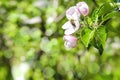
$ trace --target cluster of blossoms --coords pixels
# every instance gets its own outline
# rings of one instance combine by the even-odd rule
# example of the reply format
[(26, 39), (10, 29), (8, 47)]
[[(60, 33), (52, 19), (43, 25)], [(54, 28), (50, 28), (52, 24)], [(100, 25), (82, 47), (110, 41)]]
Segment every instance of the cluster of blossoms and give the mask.
[(63, 38), (65, 40), (65, 44), (64, 44), (66, 48), (67, 49), (74, 48), (76, 46), (77, 42), (77, 38), (72, 35), (77, 31), (78, 31), (78, 30), (80, 26), (80, 15), (87, 16), (89, 12), (89, 8), (87, 4), (84, 2), (80, 2), (75, 5), (77, 6), (73, 6), (69, 8), (66, 12), (66, 16), (68, 20), (62, 27), (65, 31), (64, 34), (65, 34)]

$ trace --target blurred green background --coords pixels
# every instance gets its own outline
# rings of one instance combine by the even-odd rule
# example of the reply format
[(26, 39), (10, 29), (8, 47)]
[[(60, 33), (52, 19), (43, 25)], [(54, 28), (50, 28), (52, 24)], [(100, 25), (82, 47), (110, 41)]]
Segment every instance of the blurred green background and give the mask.
[[(106, 46), (103, 55), (99, 55), (97, 50), (93, 47), (91, 47), (88, 51), (81, 42), (82, 41), (78, 41), (78, 44), (76, 48), (69, 50), (69, 51), (65, 49), (64, 44), (63, 38), (64, 32), (61, 27), (67, 20), (65, 16), (65, 11), (71, 6), (73, 6), (81, 0), (0, 0), (0, 80), (120, 80), (120, 15), (113, 18), (106, 22), (106, 26), (108, 30), (108, 37)], [(113, 2), (116, 0), (83, 0), (89, 5), (90, 11), (89, 16), (90, 16), (93, 10), (101, 5), (106, 2)]]

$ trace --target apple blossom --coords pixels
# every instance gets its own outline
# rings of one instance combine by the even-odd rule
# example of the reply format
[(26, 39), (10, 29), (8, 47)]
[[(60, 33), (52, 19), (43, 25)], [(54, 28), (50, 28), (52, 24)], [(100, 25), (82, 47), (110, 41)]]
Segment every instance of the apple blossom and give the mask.
[(72, 34), (78, 30), (80, 26), (80, 24), (78, 20), (74, 20), (72, 21), (68, 21), (61, 27), (66, 31), (63, 33), (67, 35)]
[(65, 40), (65, 44), (64, 44), (66, 48), (67, 49), (74, 48), (77, 44), (77, 38), (71, 35), (64, 35), (63, 39)]
[(66, 12), (66, 16), (68, 20), (72, 20), (71, 19), (75, 20), (79, 20), (80, 14), (78, 11), (76, 6), (72, 6), (74, 7), (70, 7)]
[(76, 5), (77, 7), (77, 8), (80, 13), (81, 14), (85, 16), (88, 15), (89, 11), (89, 9), (88, 5), (84, 2), (80, 2)]
[(73, 6), (69, 8), (66, 12), (66, 16), (68, 20), (62, 27), (65, 31), (64, 33), (65, 35), (64, 36), (65, 44), (64, 44), (67, 49), (74, 48), (76, 46), (77, 42), (77, 38), (71, 35), (74, 34), (77, 30), (78, 32), (78, 30), (80, 27), (80, 16), (81, 14), (85, 16), (88, 15), (89, 11), (88, 5), (84, 2), (80, 2), (75, 6)]

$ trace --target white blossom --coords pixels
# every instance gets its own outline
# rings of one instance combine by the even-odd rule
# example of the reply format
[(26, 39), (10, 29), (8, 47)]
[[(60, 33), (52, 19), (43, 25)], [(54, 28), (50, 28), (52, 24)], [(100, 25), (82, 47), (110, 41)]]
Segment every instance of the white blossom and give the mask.
[(75, 33), (79, 28), (80, 26), (79, 20), (74, 20), (72, 21), (68, 21), (61, 27), (66, 31), (63, 33), (67, 35)]

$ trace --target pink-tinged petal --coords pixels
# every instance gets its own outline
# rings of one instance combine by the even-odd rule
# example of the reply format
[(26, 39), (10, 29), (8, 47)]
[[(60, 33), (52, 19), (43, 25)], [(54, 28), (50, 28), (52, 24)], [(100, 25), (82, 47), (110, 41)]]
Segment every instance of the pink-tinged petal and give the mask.
[(75, 48), (77, 44), (77, 41), (73, 42), (67, 41), (66, 40), (64, 44), (67, 50), (68, 49)]
[(85, 16), (87, 16), (89, 14), (89, 10), (87, 8), (83, 7), (80, 8), (80, 13)]
[(63, 39), (66, 41), (69, 41), (73, 42), (77, 40), (77, 38), (71, 35), (64, 35)]
[(70, 49), (75, 47), (77, 44), (77, 38), (71, 35), (64, 35), (63, 39), (65, 40), (64, 46), (65, 44), (66, 49)]
[(66, 11), (66, 15), (73, 15), (76, 10), (75, 11), (75, 6), (71, 7)]
[(67, 50), (70, 50), (71, 48), (72, 47), (68, 45), (71, 43), (65, 41), (64, 45)]
[(70, 7), (66, 12), (66, 16), (68, 20), (75, 19), (73, 20), (78, 20), (80, 16), (79, 12), (78, 11), (76, 6), (72, 6), (74, 7)]
[(77, 8), (80, 13), (85, 16), (88, 15), (89, 11), (89, 9), (88, 5), (84, 2), (80, 2), (77, 4)]

